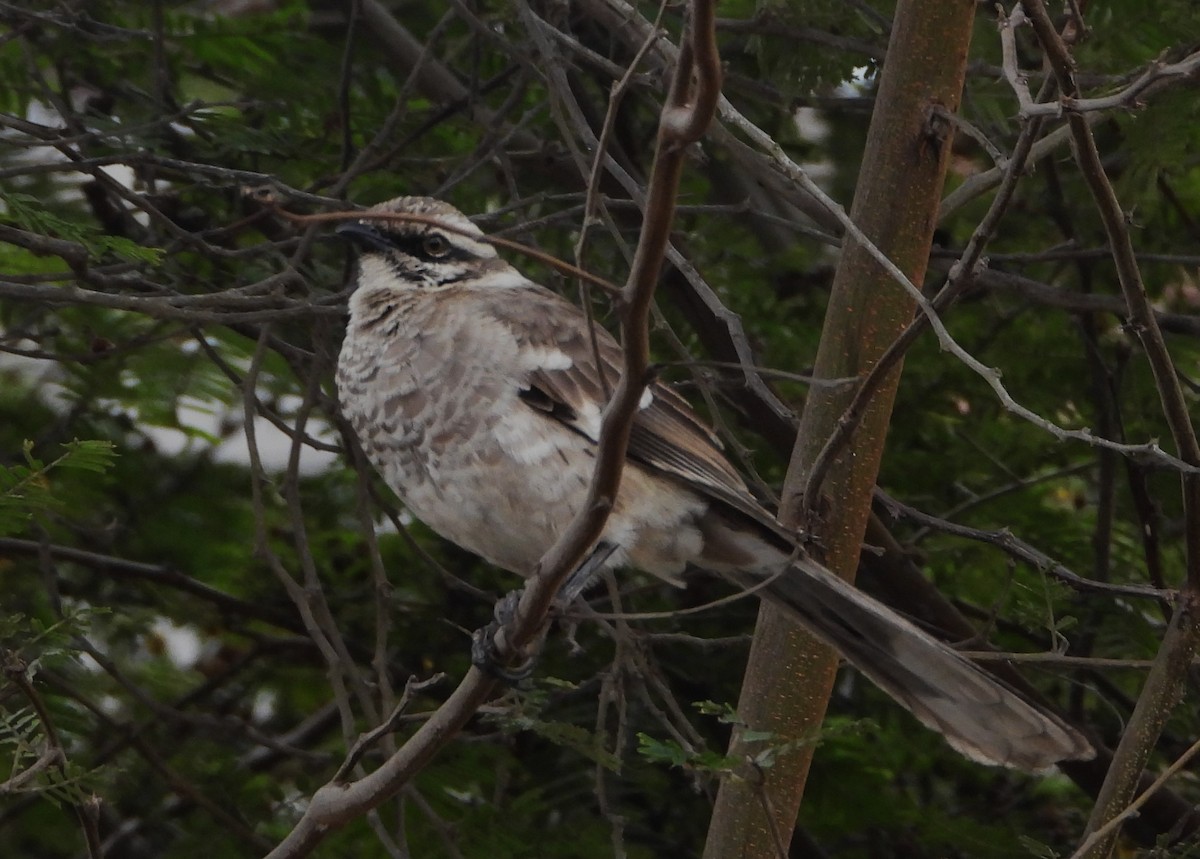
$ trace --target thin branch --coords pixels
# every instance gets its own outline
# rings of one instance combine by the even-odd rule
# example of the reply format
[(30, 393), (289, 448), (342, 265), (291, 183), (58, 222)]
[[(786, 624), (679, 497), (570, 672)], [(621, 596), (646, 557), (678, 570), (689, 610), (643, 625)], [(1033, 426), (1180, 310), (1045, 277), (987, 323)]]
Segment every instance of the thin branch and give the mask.
[(1171, 592), (1140, 585), (1098, 582), (1079, 575), (1004, 529), (990, 531), (957, 524), (922, 512), (891, 497), (880, 489), (875, 489), (875, 498), (893, 513), (935, 531), (995, 545), (1011, 556), (1060, 581), (1081, 592), (1090, 592), (1167, 601), (1175, 595)]
[[(46, 752), (53, 760), (47, 759), (47, 763), (65, 777), (67, 773), (67, 758), (64, 746), (46, 705), (28, 673), (29, 666), (13, 651), (6, 650), (0, 653), (2, 675), (7, 681), (17, 688), (30, 704), (41, 726), (46, 745)], [(86, 807), (88, 801), (82, 802), (72, 799), (70, 804), (80, 825), (89, 859), (101, 859), (102, 853), (96, 816), (93, 808)], [(98, 803), (99, 797), (93, 797), (89, 802)]]
[(17, 793), (23, 790), (26, 785), (48, 770), (53, 769), (61, 770), (66, 765), (66, 759), (61, 748), (48, 743), (38, 758), (11, 777), (0, 783), (0, 796)]
[[(998, 292), (1008, 292), (1021, 296), (1042, 307), (1058, 308), (1076, 315), (1103, 313), (1115, 316), (1124, 321), (1129, 319), (1129, 308), (1120, 296), (1081, 292), (1071, 289), (1055, 287), (1043, 282), (1017, 274), (989, 269), (977, 273), (974, 282), (975, 286)], [(1169, 312), (1154, 308), (1154, 316), (1163, 331), (1200, 338), (1200, 316), (1195, 315)]]
[(1034, 664), (1054, 668), (1069, 668), (1087, 671), (1100, 670), (1148, 670), (1153, 667), (1153, 660), (1126, 659), (1085, 656), (1071, 656), (1054, 652), (1007, 652), (959, 650), (962, 656), (980, 662), (1004, 662)]
[(1200, 71), (1200, 52), (1195, 52), (1178, 62), (1168, 64), (1155, 60), (1128, 86), (1108, 96), (1089, 98), (1072, 97), (1065, 94), (1057, 102), (1041, 104), (1022, 104), (1021, 115), (1024, 119), (1035, 116), (1057, 117), (1067, 114), (1074, 114), (1121, 109), (1133, 109), (1141, 106), (1140, 97), (1160, 82), (1175, 78), (1186, 79)]
[(364, 754), (384, 736), (394, 731), (403, 721), (404, 713), (414, 693), (420, 692), (443, 681), (446, 675), (439, 673), (420, 682), (414, 677), (410, 677), (400, 697), (389, 716), (380, 724), (358, 738), (332, 778), (332, 782), (345, 782), (347, 776), (357, 765)]
[(1101, 842), (1115, 837), (1120, 827), (1126, 822), (1137, 815), (1141, 807), (1174, 776), (1180, 772), (1200, 751), (1200, 740), (1197, 740), (1181, 755), (1149, 786), (1119, 814), (1089, 835), (1075, 852), (1071, 854), (1070, 859), (1086, 859)]
[[(257, 432), (254, 420), (247, 420), (243, 426), (250, 469), (252, 502), (255, 521), (255, 554), (266, 562), (294, 604), (304, 623), (305, 630), (325, 661), (341, 719), (343, 736), (349, 739), (352, 735), (354, 718), (336, 648), (328, 639), (310, 604), (305, 590), (288, 571), (270, 545), (270, 532), (266, 511), (266, 471), (263, 466), (257, 441)], [(243, 382), (243, 407), (247, 414), (254, 414), (255, 387), (267, 350), (268, 326), (263, 326)]]
[(207, 585), (190, 575), (167, 565), (145, 563), (67, 546), (43, 543), (36, 540), (4, 537), (0, 539), (0, 551), (35, 556), (44, 551), (56, 559), (74, 563), (109, 574), (116, 578), (131, 577), (166, 586), (205, 600), (221, 610), (262, 621), (292, 632), (303, 633), (305, 628), (290, 615), (261, 604), (244, 600)]

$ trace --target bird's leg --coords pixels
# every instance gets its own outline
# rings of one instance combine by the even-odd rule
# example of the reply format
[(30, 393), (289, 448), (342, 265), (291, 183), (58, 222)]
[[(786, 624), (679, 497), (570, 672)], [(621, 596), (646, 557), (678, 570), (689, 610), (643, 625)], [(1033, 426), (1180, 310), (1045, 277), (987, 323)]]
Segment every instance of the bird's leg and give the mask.
[(575, 635), (579, 622), (578, 615), (572, 616), (568, 611), (569, 607), (586, 590), (591, 587), (597, 576), (605, 567), (608, 561), (617, 549), (617, 544), (602, 541), (595, 546), (590, 554), (570, 575), (556, 596), (555, 602), (551, 609), (551, 614), (556, 617), (563, 629), (572, 656), (580, 654), (583, 649), (576, 640)]
[(583, 593), (591, 583), (597, 573), (604, 568), (606, 563), (618, 548), (616, 544), (605, 541), (600, 541), (588, 556), (569, 576), (559, 591), (556, 600), (561, 606), (567, 606)]

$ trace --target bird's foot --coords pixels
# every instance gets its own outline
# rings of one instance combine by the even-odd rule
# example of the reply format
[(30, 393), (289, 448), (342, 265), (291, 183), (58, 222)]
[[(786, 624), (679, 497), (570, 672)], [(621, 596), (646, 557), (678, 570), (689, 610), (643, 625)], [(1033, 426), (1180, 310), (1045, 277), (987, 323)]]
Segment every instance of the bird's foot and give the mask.
[(536, 654), (527, 656), (519, 665), (511, 666), (506, 663), (512, 658), (511, 648), (497, 646), (497, 635), (514, 618), (523, 590), (517, 590), (508, 593), (496, 603), (493, 620), (473, 634), (471, 652), (472, 664), (491, 677), (513, 686), (521, 687), (527, 685), (536, 665)]

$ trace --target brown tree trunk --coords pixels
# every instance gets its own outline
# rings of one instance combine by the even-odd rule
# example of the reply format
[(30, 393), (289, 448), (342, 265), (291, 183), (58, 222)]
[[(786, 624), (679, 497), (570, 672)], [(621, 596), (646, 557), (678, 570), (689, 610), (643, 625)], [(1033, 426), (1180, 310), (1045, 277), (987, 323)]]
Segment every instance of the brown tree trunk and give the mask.
[[(898, 4), (851, 215), (855, 223), (913, 282), (920, 284), (925, 271), (951, 143), (951, 127), (942, 112), (957, 110), (962, 89), (975, 4), (967, 0), (903, 0)], [(899, 376), (898, 366), (873, 399), (858, 429), (825, 478), (822, 497), (832, 500), (815, 517), (797, 508), (813, 460), (834, 429), (852, 393), (842, 388), (814, 386), (805, 409), (784, 492), (783, 521), (795, 525), (804, 517), (830, 568), (851, 579), (855, 571)], [(763, 604), (737, 711), (749, 730), (771, 732), (774, 744), (815, 734), (822, 722), (837, 667), (837, 655), (789, 623), (780, 612)], [(915, 304), (860, 244), (848, 239), (835, 278), (815, 367), (817, 378), (861, 377), (912, 318)], [(704, 854), (707, 859), (738, 857), (777, 857), (791, 836), (811, 760), (811, 746), (783, 755), (757, 777), (725, 780), (720, 789)], [(739, 733), (730, 752), (752, 754), (762, 744), (746, 744)]]

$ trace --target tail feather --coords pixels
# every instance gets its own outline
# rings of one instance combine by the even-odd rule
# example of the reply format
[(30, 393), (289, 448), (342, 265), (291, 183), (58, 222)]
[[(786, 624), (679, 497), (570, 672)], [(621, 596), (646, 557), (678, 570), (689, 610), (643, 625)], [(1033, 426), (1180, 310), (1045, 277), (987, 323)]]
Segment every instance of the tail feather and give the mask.
[(753, 573), (725, 571), (742, 586), (760, 587), (760, 595), (785, 609), (800, 624), (840, 652), (848, 661), (928, 727), (942, 734), (953, 748), (974, 761), (1038, 772), (1066, 759), (1090, 759), (1095, 751), (1081, 734), (1054, 715), (1035, 706), (945, 644), (937, 640), (815, 562), (804, 558), (795, 561), (787, 571), (764, 582)]

